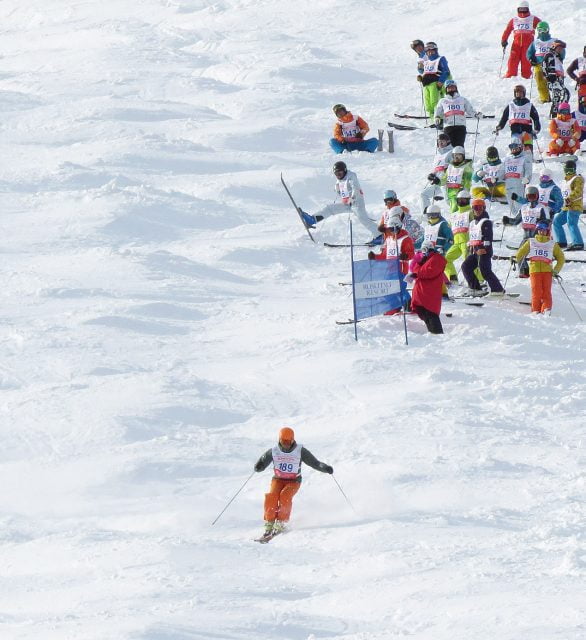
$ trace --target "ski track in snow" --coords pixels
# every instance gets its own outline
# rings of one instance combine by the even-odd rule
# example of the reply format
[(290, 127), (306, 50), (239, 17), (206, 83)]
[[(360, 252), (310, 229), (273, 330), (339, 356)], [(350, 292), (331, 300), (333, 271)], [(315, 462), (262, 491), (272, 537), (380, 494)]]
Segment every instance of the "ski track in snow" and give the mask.
[[(421, 112), (411, 39), (437, 40), (461, 89), (479, 111), (500, 114), (517, 80), (497, 80), (501, 34), (514, 6), (502, 0), (463, 14), (461, 3), (384, 2), (296, 3), (185, 0), (85, 3), (3, 1), (0, 70), (2, 233), (3, 312), (0, 324), (1, 455), (0, 552), (0, 631), (5, 639), (246, 640), (380, 640), (408, 636), (423, 640), (577, 640), (585, 637), (585, 328), (557, 286), (552, 318), (533, 317), (514, 300), (490, 301), (481, 309), (446, 303), (445, 336), (430, 336), (416, 318), (409, 318), (409, 347), (398, 318), (375, 318), (360, 324), (357, 345), (349, 328), (334, 323), (351, 315), (350, 293), (336, 283), (349, 279), (349, 252), (322, 248), (322, 242), (347, 242), (347, 222), (338, 216), (319, 225), (312, 246), (278, 181), (282, 171), (301, 207), (311, 212), (333, 198), (329, 139), (333, 122), (330, 105), (341, 101), (377, 130), (396, 112)], [(331, 478), (308, 469), (294, 505), (291, 531), (262, 547), (251, 540), (259, 534), (269, 474), (255, 475), (216, 525), (210, 525), (285, 423), (319, 459), (329, 462), (357, 512), (351, 510)], [(415, 213), (433, 154), (433, 131), (396, 131), (396, 153), (344, 155), (361, 180), (371, 216), (380, 215), (382, 191), (392, 187)], [(586, 12), (582, 0), (530, 4), (568, 44), (568, 62), (579, 54)], [(566, 264), (563, 283), (582, 317), (586, 317), (583, 265)], [(495, 120), (480, 121), (476, 159), (492, 141)], [(511, 274), (507, 287), (529, 299), (528, 283)], [(509, 264), (502, 260), (494, 268), (504, 281)], [(504, 240), (514, 244), (521, 233), (507, 228)], [(502, 156), (509, 138), (501, 135), (496, 141)], [(494, 203), (492, 214), (497, 220), (507, 209)]]

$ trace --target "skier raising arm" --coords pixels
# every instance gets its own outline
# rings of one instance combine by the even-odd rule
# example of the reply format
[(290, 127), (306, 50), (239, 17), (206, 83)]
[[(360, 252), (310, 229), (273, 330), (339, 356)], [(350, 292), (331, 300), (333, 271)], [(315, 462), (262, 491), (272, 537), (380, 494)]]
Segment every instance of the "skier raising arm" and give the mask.
[(540, 20), (537, 16), (531, 15), (528, 2), (525, 0), (520, 0), (517, 6), (517, 15), (510, 19), (501, 37), (501, 44), (503, 48), (503, 55), (508, 43), (509, 37), (512, 31), (514, 36), (509, 58), (507, 70), (505, 77), (509, 78), (517, 75), (519, 65), (520, 63), (522, 76), (528, 80), (531, 76), (531, 66), (526, 56), (527, 51), (534, 38), (535, 29)]
[(272, 462), (273, 466), (273, 475), (269, 492), (265, 494), (264, 509), (265, 530), (263, 538), (268, 539), (279, 533), (283, 532), (291, 514), (293, 497), (300, 489), (302, 480), (300, 464), (304, 463), (314, 469), (327, 474), (333, 474), (333, 467), (319, 460), (304, 447), (296, 442), (294, 432), (290, 427), (283, 427), (279, 433), (278, 444), (265, 452), (254, 465), (255, 472), (263, 472)]

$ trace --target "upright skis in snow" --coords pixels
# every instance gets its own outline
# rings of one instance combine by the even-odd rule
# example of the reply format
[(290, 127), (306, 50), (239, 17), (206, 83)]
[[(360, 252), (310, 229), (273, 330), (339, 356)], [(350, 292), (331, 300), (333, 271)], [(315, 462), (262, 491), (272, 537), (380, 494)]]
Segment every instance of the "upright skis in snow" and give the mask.
[(312, 241), (315, 242), (315, 240), (312, 235), (308, 226), (305, 222), (302, 215), (300, 207), (296, 203), (292, 195), (283, 178), (282, 172), (280, 178), (282, 184), (294, 207), (307, 233)]

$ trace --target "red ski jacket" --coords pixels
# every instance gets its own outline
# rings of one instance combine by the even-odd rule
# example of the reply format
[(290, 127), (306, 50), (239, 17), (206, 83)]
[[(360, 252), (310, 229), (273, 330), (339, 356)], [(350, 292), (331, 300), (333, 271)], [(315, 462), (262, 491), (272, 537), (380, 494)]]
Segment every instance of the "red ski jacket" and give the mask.
[(414, 272), (416, 276), (412, 293), (412, 307), (422, 307), (434, 313), (439, 314), (441, 310), (442, 294), (442, 285), (444, 281), (443, 273), (447, 262), (445, 258), (435, 251), (431, 251), (427, 257), (425, 257), (421, 263), (415, 266)]

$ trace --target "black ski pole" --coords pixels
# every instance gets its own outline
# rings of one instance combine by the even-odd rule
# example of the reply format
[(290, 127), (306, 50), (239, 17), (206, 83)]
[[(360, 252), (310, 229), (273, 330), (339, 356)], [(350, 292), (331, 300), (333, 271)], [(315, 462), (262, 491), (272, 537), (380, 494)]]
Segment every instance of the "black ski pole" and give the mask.
[(226, 505), (224, 508), (216, 518), (211, 524), (214, 525), (219, 519), (227, 509), (237, 496), (242, 490), (252, 477), (254, 475), (255, 471), (253, 469), (253, 471), (250, 475), (238, 490), (235, 494)]
[(336, 484), (338, 488), (347, 502), (354, 512), (355, 513), (357, 514), (357, 512), (345, 493), (337, 480), (333, 474), (332, 473), (332, 477)]
[(474, 145), (473, 152), (472, 163), (474, 163), (476, 150), (478, 136), (479, 122), (480, 118), (481, 117), (477, 116), (477, 123), (476, 127)]
[(428, 121), (427, 112), (425, 106), (424, 95), (423, 86), (420, 82), (421, 97), (422, 105), (423, 116), (424, 114), (426, 126)]
[(585, 322), (581, 316), (574, 305), (568, 294), (563, 286), (561, 282), (561, 278), (555, 277), (556, 282), (557, 282), (566, 296), (571, 305), (581, 322)]
[(545, 158), (545, 156), (543, 153), (541, 149), (537, 138), (535, 138), (535, 142), (540, 155), (545, 168), (549, 170), (549, 166), (548, 168)]
[(504, 294), (506, 291), (506, 287), (513, 264), (513, 262), (511, 259), (509, 269), (506, 277), (505, 282), (503, 286), (503, 296), (499, 302), (500, 303), (504, 298)]

